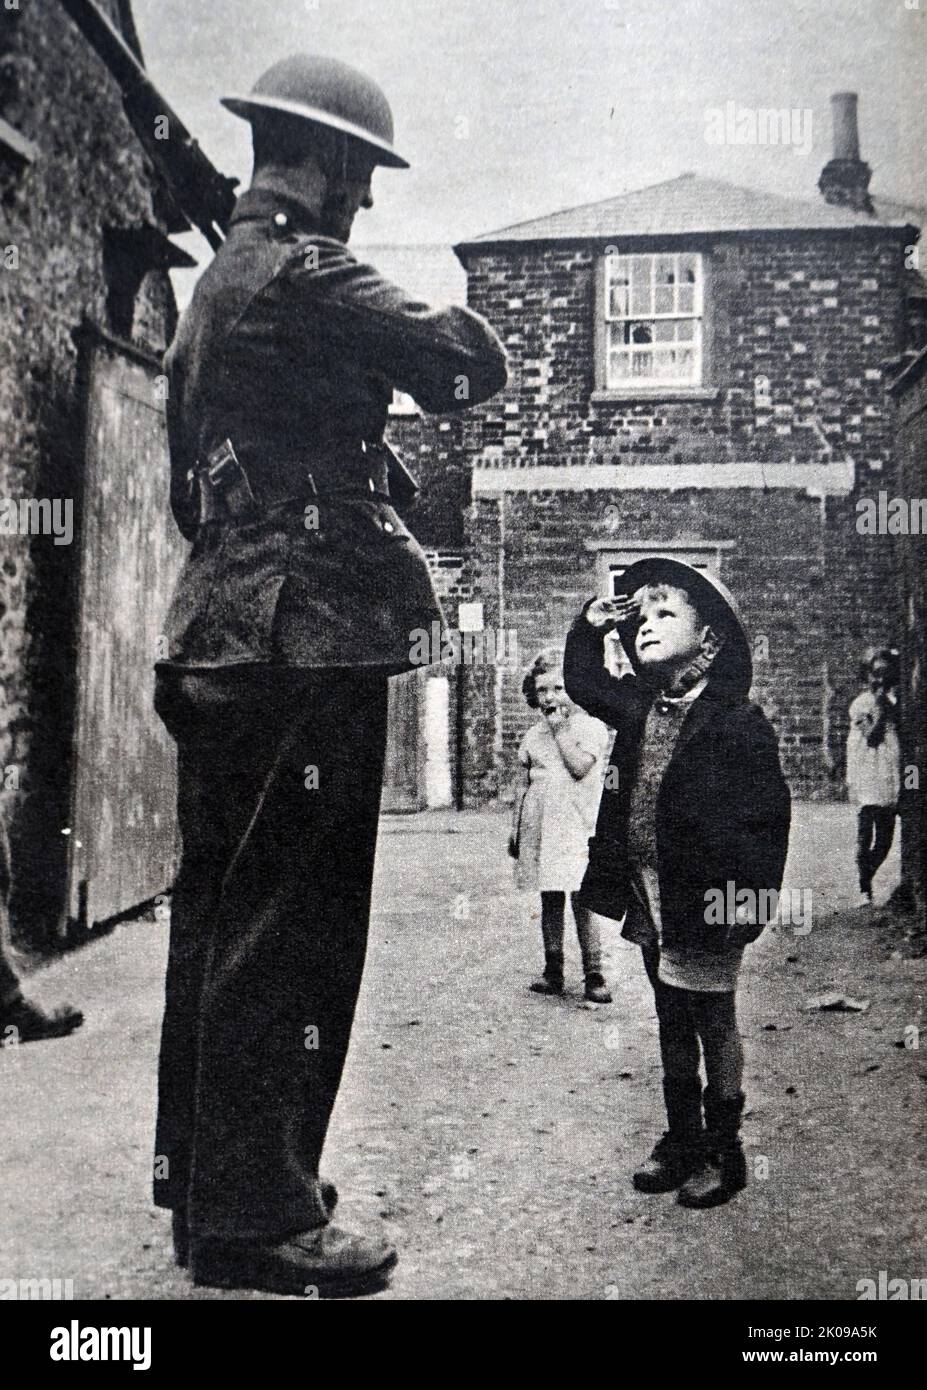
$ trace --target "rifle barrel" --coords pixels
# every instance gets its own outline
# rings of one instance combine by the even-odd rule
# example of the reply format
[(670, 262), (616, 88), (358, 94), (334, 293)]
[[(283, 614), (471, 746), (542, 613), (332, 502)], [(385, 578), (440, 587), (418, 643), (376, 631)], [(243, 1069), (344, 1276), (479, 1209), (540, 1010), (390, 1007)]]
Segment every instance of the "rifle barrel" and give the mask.
[[(59, 0), (64, 9), (109, 71), (120, 88), (126, 113), (144, 147), (166, 181), (183, 213), (202, 231), (214, 249), (219, 245), (234, 206), (236, 181), (221, 174), (203, 152), (190, 132), (153, 83), (135, 54), (109, 19), (92, 0)], [(168, 126), (169, 140), (155, 139), (154, 117), (165, 117)]]

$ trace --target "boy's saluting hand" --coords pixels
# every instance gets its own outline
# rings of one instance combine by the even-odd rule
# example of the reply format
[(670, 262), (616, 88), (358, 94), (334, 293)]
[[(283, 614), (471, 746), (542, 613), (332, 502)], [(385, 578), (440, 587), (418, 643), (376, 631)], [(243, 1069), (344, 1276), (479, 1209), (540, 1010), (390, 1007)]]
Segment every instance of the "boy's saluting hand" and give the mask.
[(586, 620), (596, 628), (611, 630), (638, 616), (641, 603), (633, 596), (621, 595), (613, 599), (596, 599), (585, 611)]

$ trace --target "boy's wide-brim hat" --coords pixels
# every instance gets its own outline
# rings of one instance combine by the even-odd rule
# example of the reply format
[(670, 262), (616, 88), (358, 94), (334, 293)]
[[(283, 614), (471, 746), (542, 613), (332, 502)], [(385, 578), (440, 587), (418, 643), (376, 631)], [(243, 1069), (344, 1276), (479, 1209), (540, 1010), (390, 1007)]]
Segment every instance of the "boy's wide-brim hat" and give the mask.
[[(623, 594), (630, 596), (645, 586), (668, 585), (682, 589), (691, 596), (694, 605), (724, 644), (711, 669), (713, 680), (721, 680), (746, 692), (752, 681), (752, 653), (748, 637), (735, 600), (724, 584), (713, 576), (682, 561), (666, 557), (649, 557), (636, 562), (622, 573), (616, 585), (616, 596)], [(640, 665), (635, 648), (635, 639), (638, 628), (637, 620), (633, 619), (617, 628), (621, 642), (635, 672), (639, 671)]]

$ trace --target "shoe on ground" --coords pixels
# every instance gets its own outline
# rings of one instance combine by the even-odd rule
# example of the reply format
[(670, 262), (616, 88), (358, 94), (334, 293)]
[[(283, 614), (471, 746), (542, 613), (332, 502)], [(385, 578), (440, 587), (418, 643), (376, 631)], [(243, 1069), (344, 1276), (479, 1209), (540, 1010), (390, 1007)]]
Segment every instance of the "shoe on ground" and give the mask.
[(857, 908), (870, 908), (873, 904), (873, 899), (871, 891), (865, 891), (861, 890), (855, 899), (854, 906)]
[(636, 1190), (648, 1194), (662, 1194), (677, 1189), (703, 1165), (703, 1148), (699, 1137), (677, 1136), (667, 1131), (656, 1144), (649, 1158), (632, 1176), (632, 1183)]
[[(84, 1017), (81, 1011), (68, 1004), (63, 1004), (50, 1011), (43, 1008), (40, 1004), (20, 996), (0, 1010), (0, 1033), (7, 1044), (11, 1042), (23, 1043), (67, 1036), (82, 1025)], [(16, 1030), (12, 1034), (7, 1030)]]
[(398, 1258), (395, 1248), (383, 1238), (367, 1238), (328, 1224), (275, 1241), (251, 1242), (208, 1241), (194, 1243), (190, 1252), (193, 1277), (196, 1285), (226, 1288), (247, 1288), (296, 1296), (328, 1298), (347, 1297), (375, 1292), (385, 1287)]
[[(190, 1244), (186, 1210), (179, 1208), (172, 1211), (172, 1232), (175, 1263), (183, 1269), (189, 1265), (189, 1248)], [(322, 1201), (329, 1219), (333, 1216), (339, 1200), (339, 1194), (334, 1183), (323, 1180), (320, 1184)]]
[(600, 1004), (608, 1004), (612, 1002), (612, 996), (607, 987), (604, 977), (598, 973), (591, 973), (586, 976), (584, 994), (587, 1001)]
[(531, 992), (544, 995), (563, 995), (564, 991), (564, 982), (562, 977), (549, 977), (545, 976), (540, 979), (533, 982), (529, 987)]
[(747, 1183), (746, 1161), (741, 1145), (737, 1142), (709, 1155), (695, 1173), (685, 1181), (678, 1193), (677, 1202), (684, 1207), (696, 1209), (707, 1209), (726, 1203), (738, 1192), (744, 1189)]

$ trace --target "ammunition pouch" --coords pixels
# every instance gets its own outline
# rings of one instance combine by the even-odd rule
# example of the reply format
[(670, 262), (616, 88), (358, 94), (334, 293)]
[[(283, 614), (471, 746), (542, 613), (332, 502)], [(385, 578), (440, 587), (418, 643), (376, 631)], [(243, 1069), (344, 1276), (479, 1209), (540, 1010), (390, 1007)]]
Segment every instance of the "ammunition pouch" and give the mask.
[(196, 507), (198, 525), (230, 519), (245, 521), (257, 519), (260, 510), (246, 473), (237, 457), (231, 441), (227, 439), (208, 455), (205, 463), (198, 463), (188, 476)]

